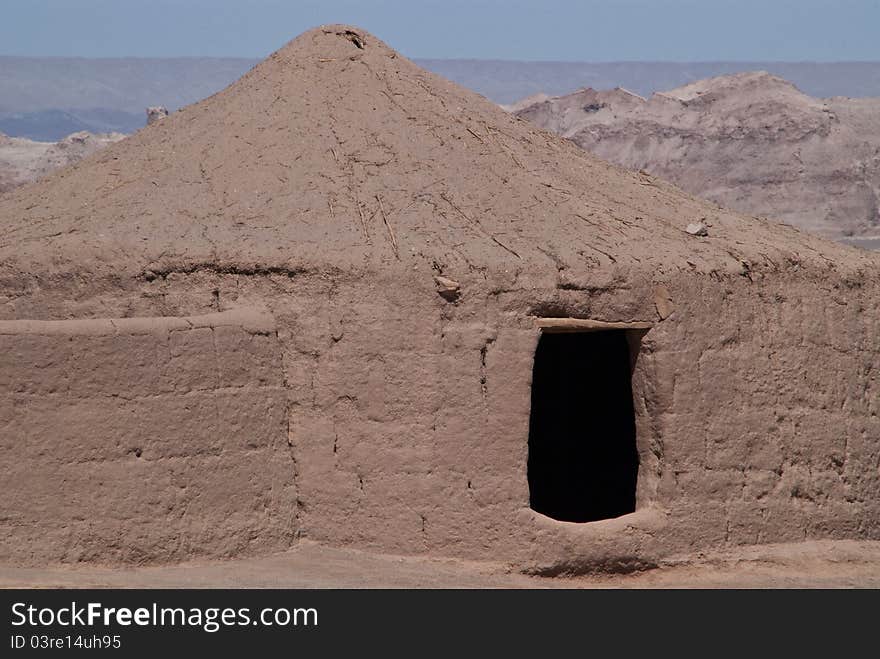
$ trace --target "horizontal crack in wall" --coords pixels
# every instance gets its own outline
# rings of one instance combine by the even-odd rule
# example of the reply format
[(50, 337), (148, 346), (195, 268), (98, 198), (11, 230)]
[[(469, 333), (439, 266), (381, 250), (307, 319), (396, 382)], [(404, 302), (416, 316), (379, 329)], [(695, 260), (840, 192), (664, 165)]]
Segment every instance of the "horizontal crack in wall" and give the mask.
[(216, 274), (250, 276), (263, 276), (278, 275), (292, 278), (307, 273), (307, 269), (278, 266), (270, 266), (210, 263), (203, 262), (159, 269), (147, 269), (139, 276), (148, 281), (152, 281), (156, 279), (164, 279), (173, 274), (182, 274), (186, 275), (201, 272), (207, 272)]

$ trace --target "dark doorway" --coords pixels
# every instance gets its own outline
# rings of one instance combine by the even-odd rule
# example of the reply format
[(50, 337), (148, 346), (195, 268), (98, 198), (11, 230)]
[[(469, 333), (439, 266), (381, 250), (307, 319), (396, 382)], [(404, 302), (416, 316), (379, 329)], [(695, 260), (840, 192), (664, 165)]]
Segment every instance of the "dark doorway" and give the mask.
[(625, 330), (541, 334), (535, 356), (533, 373), (528, 460), (528, 476), (531, 508), (554, 519), (573, 522), (585, 522), (616, 517), (634, 511), (638, 467), (629, 346)]

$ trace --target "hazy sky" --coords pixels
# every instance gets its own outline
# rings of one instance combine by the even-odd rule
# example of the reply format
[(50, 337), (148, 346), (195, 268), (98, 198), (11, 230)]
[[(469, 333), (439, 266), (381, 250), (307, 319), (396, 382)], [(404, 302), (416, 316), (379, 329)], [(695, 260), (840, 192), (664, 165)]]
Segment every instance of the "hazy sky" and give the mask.
[(347, 22), (366, 28), (408, 56), (435, 58), (475, 58), (590, 61), (648, 60), (778, 60), (799, 61), (880, 60), (880, 0), (419, 0), (0, 0), (0, 55), (105, 56), (264, 56), (306, 29), (322, 23)]

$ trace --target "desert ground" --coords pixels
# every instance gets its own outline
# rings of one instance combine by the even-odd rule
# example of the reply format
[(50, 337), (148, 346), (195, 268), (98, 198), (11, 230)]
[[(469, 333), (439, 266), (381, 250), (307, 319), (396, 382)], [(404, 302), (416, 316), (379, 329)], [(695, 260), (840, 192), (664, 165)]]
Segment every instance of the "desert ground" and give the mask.
[(20, 568), (0, 566), (0, 588), (34, 587), (91, 588), (498, 588), (880, 588), (880, 541), (813, 541), (739, 548), (729, 551), (678, 556), (663, 561), (654, 569), (626, 574), (599, 573), (573, 576), (540, 577), (521, 573), (499, 563), (389, 555), (326, 547), (306, 541), (293, 550), (266, 557), (209, 562), (189, 562), (171, 566), (111, 567), (67, 565), (45, 568)]

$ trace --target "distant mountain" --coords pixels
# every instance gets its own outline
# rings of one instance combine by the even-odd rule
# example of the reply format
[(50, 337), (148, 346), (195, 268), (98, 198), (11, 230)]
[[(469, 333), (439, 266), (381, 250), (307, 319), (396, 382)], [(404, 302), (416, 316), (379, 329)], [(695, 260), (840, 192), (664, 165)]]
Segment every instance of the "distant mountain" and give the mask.
[[(67, 58), (32, 58), (0, 56), (0, 132), (44, 140), (57, 140), (75, 130), (130, 132), (143, 125), (145, 106), (163, 105), (172, 110), (205, 98), (232, 83), (255, 64), (257, 59), (231, 58), (130, 58), (108, 59)], [(761, 68), (793, 82), (808, 94), (819, 97), (844, 96), (861, 97), (880, 96), (880, 62), (856, 63), (746, 63), (736, 62), (696, 63), (634, 62), (616, 63), (528, 62), (480, 60), (420, 60), (416, 63), (504, 105), (533, 94), (563, 95), (581, 87), (605, 88), (624, 87), (642, 95), (687, 84), (703, 78)]]
[(132, 133), (145, 124), (145, 107), (162, 104), (172, 110), (197, 101), (219, 91), (238, 78), (255, 64), (257, 60), (224, 58), (167, 58), (153, 59), (131, 58), (109, 59), (0, 57), (0, 130), (8, 135), (43, 141), (56, 141), (75, 131)]
[(92, 108), (94, 109), (72, 110), (51, 109), (25, 113), (9, 113), (0, 115), (0, 132), (10, 135), (43, 142), (54, 142), (72, 133), (80, 132), (101, 133), (132, 133), (145, 124), (145, 112), (132, 113), (104, 108)]
[(224, 58), (138, 58), (100, 59), (78, 58), (32, 58), (1, 56), (0, 61), (0, 113), (22, 113), (61, 108), (76, 110), (99, 108), (142, 113), (146, 106), (159, 104), (175, 109), (202, 99), (220, 90), (241, 76), (255, 64), (257, 60)]
[(416, 60), (424, 67), (478, 92), (500, 104), (510, 104), (524, 97), (540, 93), (563, 95), (582, 87), (601, 89), (622, 87), (644, 96), (707, 78), (753, 70), (764, 70), (792, 82), (809, 95), (819, 97), (847, 96), (854, 97), (880, 97), (880, 62), (798, 63), (772, 62), (703, 62), (689, 63), (655, 62), (583, 63), (573, 62), (531, 62), (476, 60)]
[(609, 91), (583, 89), (567, 95), (534, 102), (516, 110), (516, 115), (558, 133), (603, 158), (630, 169), (641, 170), (671, 181), (685, 190), (741, 212), (770, 217), (836, 239), (843, 239), (871, 248), (880, 236), (880, 99), (813, 98), (789, 82), (766, 72), (752, 72), (707, 79), (645, 98), (620, 88)]

